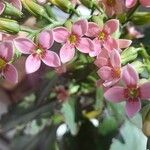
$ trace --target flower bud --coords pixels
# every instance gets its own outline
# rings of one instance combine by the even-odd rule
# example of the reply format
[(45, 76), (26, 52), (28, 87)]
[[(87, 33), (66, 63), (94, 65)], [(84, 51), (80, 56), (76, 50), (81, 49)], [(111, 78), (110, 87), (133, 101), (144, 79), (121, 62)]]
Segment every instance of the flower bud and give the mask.
[(43, 17), (51, 22), (53, 21), (49, 18), (49, 17), (46, 11), (43, 6), (40, 5), (31, 0), (21, 0), (23, 5), (29, 12), (35, 16), (39, 16), (39, 15)]
[(52, 4), (56, 6), (62, 10), (63, 11), (67, 13), (70, 13), (72, 10), (75, 14), (79, 15), (78, 14), (74, 8), (74, 7), (70, 1), (68, 0), (49, 0), (51, 3)]
[(150, 12), (136, 12), (132, 17), (131, 19), (134, 24), (138, 25), (142, 25), (149, 24), (150, 22)]
[(3, 18), (0, 18), (0, 30), (2, 30), (2, 31), (14, 34), (19, 32), (20, 31), (20, 27), (17, 21)]
[(121, 53), (121, 62), (123, 65), (127, 63), (136, 59), (138, 55), (138, 51), (142, 50), (139, 48), (130, 47), (126, 49)]
[(6, 2), (3, 3), (5, 3), (5, 7), (4, 14), (17, 17), (21, 17), (22, 16), (22, 12), (18, 9), (12, 5)]
[(94, 7), (98, 9), (100, 12), (101, 10), (97, 3), (96, 4), (96, 0), (80, 0), (81, 3), (88, 8), (91, 9)]

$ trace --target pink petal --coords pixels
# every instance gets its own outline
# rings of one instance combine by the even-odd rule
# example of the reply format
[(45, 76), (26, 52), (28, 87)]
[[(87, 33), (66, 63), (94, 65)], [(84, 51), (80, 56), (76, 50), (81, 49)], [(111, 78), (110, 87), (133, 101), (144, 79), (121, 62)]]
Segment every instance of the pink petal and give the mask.
[(112, 79), (112, 68), (111, 68), (107, 66), (104, 66), (100, 68), (97, 73), (98, 73), (98, 74), (102, 80), (108, 80)]
[(108, 51), (106, 49), (102, 49), (102, 50), (98, 56), (97, 57), (94, 63), (95, 63), (95, 66), (96, 64), (99, 68), (103, 66), (108, 66), (109, 64), (109, 58)]
[(1, 2), (0, 3), (0, 16), (2, 14), (5, 8), (5, 4)]
[(43, 62), (47, 65), (51, 67), (59, 67), (61, 65), (59, 57), (55, 52), (47, 50), (44, 54), (45, 55), (41, 58)]
[(53, 30), (54, 40), (59, 43), (63, 43), (67, 41), (67, 37), (68, 38), (70, 34), (66, 28), (62, 27), (58, 27), (54, 29)]
[(132, 8), (134, 5), (135, 7), (135, 5), (137, 2), (137, 0), (126, 0), (125, 2), (125, 6), (128, 8)]
[(119, 48), (123, 49), (121, 48), (126, 48), (130, 46), (132, 42), (131, 40), (121, 39), (116, 40), (118, 41), (119, 47)]
[(114, 85), (118, 82), (119, 82), (120, 78), (113, 78), (115, 79), (108, 80), (103, 83), (104, 87), (110, 87)]
[(149, 82), (142, 84), (140, 87), (140, 95), (142, 96), (139, 96), (143, 99), (149, 99), (150, 97), (150, 82)]
[(94, 46), (92, 40), (91, 40), (87, 38), (81, 38), (78, 42), (76, 46), (76, 47), (80, 52), (84, 53), (88, 53), (93, 50), (94, 50)]
[(141, 5), (145, 7), (150, 7), (150, 0), (140, 0)]
[(137, 73), (135, 69), (129, 64), (128, 65), (124, 67), (122, 75), (122, 79), (126, 85), (130, 87), (131, 86), (136, 86), (138, 82), (139, 78)]
[(119, 50), (119, 46), (117, 40), (114, 39), (110, 37), (106, 40), (105, 40), (103, 45), (105, 49), (106, 49), (111, 52), (111, 51), (115, 49), (118, 50)]
[(113, 7), (109, 7), (106, 3), (105, 7), (106, 5), (105, 12), (106, 13), (108, 17), (112, 17), (114, 15), (115, 11)]
[(33, 53), (36, 49), (36, 45), (29, 39), (25, 38), (17, 38), (14, 40), (14, 44), (17, 49), (18, 50), (22, 53), (25, 54), (29, 54)]
[(119, 52), (117, 50), (113, 50), (110, 54), (110, 59), (111, 65), (115, 68), (120, 68), (121, 66), (121, 58)]
[(81, 37), (81, 36), (85, 35), (86, 31), (87, 33), (88, 28), (88, 24), (87, 20), (81, 19), (83, 20), (80, 20), (74, 23), (72, 27), (72, 33)]
[(39, 57), (37, 56), (39, 55), (33, 54), (32, 54), (28, 56), (26, 60), (26, 64), (25, 65), (27, 74), (28, 73), (32, 73), (36, 71), (40, 68), (41, 64), (41, 61)]
[(104, 31), (105, 31), (109, 34), (111, 34), (115, 32), (119, 27), (119, 20), (115, 19), (111, 19), (107, 21), (104, 26)]
[(14, 6), (21, 11), (22, 9), (22, 7), (21, 0), (10, 0), (10, 4), (11, 2), (13, 6)]
[(86, 36), (92, 37), (96, 37), (100, 31), (101, 30), (103, 29), (100, 29), (100, 28), (97, 24), (93, 22), (89, 22), (88, 25), (88, 30), (86, 34)]
[(13, 56), (13, 46), (11, 42), (3, 42), (1, 43), (0, 44), (0, 57), (4, 58), (7, 62), (11, 60)]
[(114, 7), (115, 11), (115, 14), (119, 15), (119, 14), (123, 13), (124, 7), (124, 1), (120, 0), (115, 1), (116, 3)]
[(46, 0), (37, 0), (38, 3), (42, 5), (46, 3), (48, 1)]
[(47, 49), (48, 49), (53, 45), (54, 41), (53, 36), (53, 32), (50, 30), (44, 30), (46, 31), (42, 31), (39, 35), (39, 44), (42, 48)]
[(17, 83), (18, 81), (18, 74), (16, 69), (13, 65), (9, 64), (8, 63), (6, 67), (3, 71), (3, 75), (7, 81), (9, 81), (13, 83)]
[(115, 86), (113, 87), (108, 89), (104, 94), (105, 99), (109, 101), (117, 103), (118, 102), (120, 102), (124, 100), (124, 88), (119, 86)]
[(101, 53), (102, 49), (101, 50), (101, 45), (100, 41), (96, 38), (92, 41), (93, 43), (94, 48), (92, 50), (92, 47), (89, 53), (89, 56), (93, 57), (97, 56)]
[(125, 108), (126, 114), (129, 116), (127, 117), (132, 117), (133, 116), (138, 112), (140, 111), (141, 107), (141, 103), (139, 99), (132, 101), (127, 101), (126, 104)]
[(67, 43), (65, 44), (64, 44), (60, 50), (60, 54), (61, 62), (64, 63), (68, 62), (68, 61), (72, 60), (75, 54), (75, 50), (74, 46), (71, 45)]

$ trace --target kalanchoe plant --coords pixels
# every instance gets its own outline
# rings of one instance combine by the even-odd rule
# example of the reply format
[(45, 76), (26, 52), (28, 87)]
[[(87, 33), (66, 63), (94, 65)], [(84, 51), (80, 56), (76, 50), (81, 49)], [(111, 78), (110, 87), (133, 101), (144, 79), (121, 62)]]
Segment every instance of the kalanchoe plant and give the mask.
[[(142, 150), (146, 149), (147, 137), (144, 135), (150, 136), (150, 102), (150, 52), (149, 33), (150, 13), (142, 9), (138, 9), (140, 6), (150, 8), (150, 0), (5, 0), (0, 0), (0, 106), (0, 115), (2, 110), (7, 114), (0, 116), (0, 150), (2, 142), (7, 149), (22, 150), (37, 150), (85, 150), (110, 150), (131, 149)], [(9, 134), (11, 129), (14, 134)], [(141, 132), (143, 128), (144, 134)], [(141, 27), (140, 25), (147, 25)]]

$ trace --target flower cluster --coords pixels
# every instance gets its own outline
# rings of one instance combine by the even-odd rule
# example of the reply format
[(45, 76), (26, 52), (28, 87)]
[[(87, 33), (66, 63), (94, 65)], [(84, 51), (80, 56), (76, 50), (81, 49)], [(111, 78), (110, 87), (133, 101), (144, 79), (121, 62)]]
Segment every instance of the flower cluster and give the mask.
[[(126, 11), (132, 7), (136, 8), (136, 6), (140, 4), (135, 0), (124, 0), (126, 1), (118, 0), (84, 1), (80, 0), (80, 2), (75, 0), (71, 1), (52, 0), (51, 3), (67, 13), (74, 12), (74, 14), (79, 15), (74, 6), (77, 3), (81, 3), (90, 9), (96, 8), (98, 10), (103, 12), (105, 17), (100, 21), (105, 23), (100, 25), (90, 18), (91, 19), (78, 19), (78, 21), (72, 23), (70, 28), (61, 23), (61, 24), (57, 25), (58, 23), (57, 19), (52, 19), (52, 14), (50, 11), (46, 11), (45, 7), (48, 7), (49, 5), (46, 6), (47, 0), (39, 0), (35, 1), (23, 0), (10, 0), (13, 9), (6, 12), (8, 10), (8, 6), (7, 2), (0, 1), (0, 15), (10, 12), (21, 15), (22, 5), (33, 15), (42, 17), (45, 19), (43, 22), (49, 21), (52, 27), (45, 26), (34, 31), (21, 27), (17, 21), (13, 21), (8, 18), (4, 18), (0, 19), (0, 28), (4, 32), (15, 33), (19, 33), (19, 31), (27, 31), (30, 35), (21, 37), (17, 35), (8, 36), (4, 33), (0, 34), (0, 74), (7, 80), (16, 83), (18, 79), (18, 75), (14, 66), (12, 65), (14, 52), (18, 50), (21, 54), (29, 55), (26, 60), (25, 67), (27, 73), (35, 73), (40, 67), (42, 62), (48, 66), (57, 70), (60, 67), (72, 61), (76, 54), (77, 53), (85, 54), (93, 59), (93, 63), (97, 66), (97, 74), (100, 79), (99, 85), (103, 87), (105, 91), (104, 96), (107, 101), (117, 102), (126, 101), (126, 112), (128, 116), (132, 116), (141, 109), (141, 99), (146, 99), (150, 98), (148, 90), (150, 87), (150, 82), (142, 84), (139, 84), (139, 78), (137, 73), (131, 64), (124, 66), (122, 64), (121, 55), (123, 51), (131, 45), (132, 41), (127, 39), (121, 39), (115, 38), (114, 34), (121, 29), (119, 19), (112, 19)], [(150, 0), (140, 0), (139, 2), (146, 7), (150, 7)], [(139, 32), (132, 28), (131, 35), (137, 37), (142, 36)], [(59, 50), (55, 50), (51, 49), (56, 41), (61, 47)], [(131, 11), (126, 17), (130, 16)], [(71, 13), (69, 19), (72, 15)], [(125, 22), (129, 20), (125, 20)]]

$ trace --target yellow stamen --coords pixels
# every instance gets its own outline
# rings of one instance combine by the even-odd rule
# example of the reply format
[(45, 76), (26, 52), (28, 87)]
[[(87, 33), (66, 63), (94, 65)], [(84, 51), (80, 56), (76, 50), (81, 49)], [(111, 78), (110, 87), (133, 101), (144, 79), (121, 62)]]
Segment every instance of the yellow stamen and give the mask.
[(0, 58), (0, 69), (3, 69), (6, 65), (6, 61), (4, 59)]
[(75, 44), (77, 40), (77, 39), (76, 35), (72, 35), (74, 34), (70, 35), (68, 39), (71, 44)]
[(116, 0), (107, 0), (107, 5), (112, 6), (114, 6), (116, 2), (114, 1)]
[(115, 68), (114, 71), (114, 77), (120, 77), (121, 72), (120, 68)]
[(100, 40), (105, 40), (103, 39), (107, 36), (106, 35), (103, 31), (99, 33), (98, 38)]
[(43, 50), (39, 49), (37, 49), (36, 52), (39, 56), (40, 55), (43, 53)]

